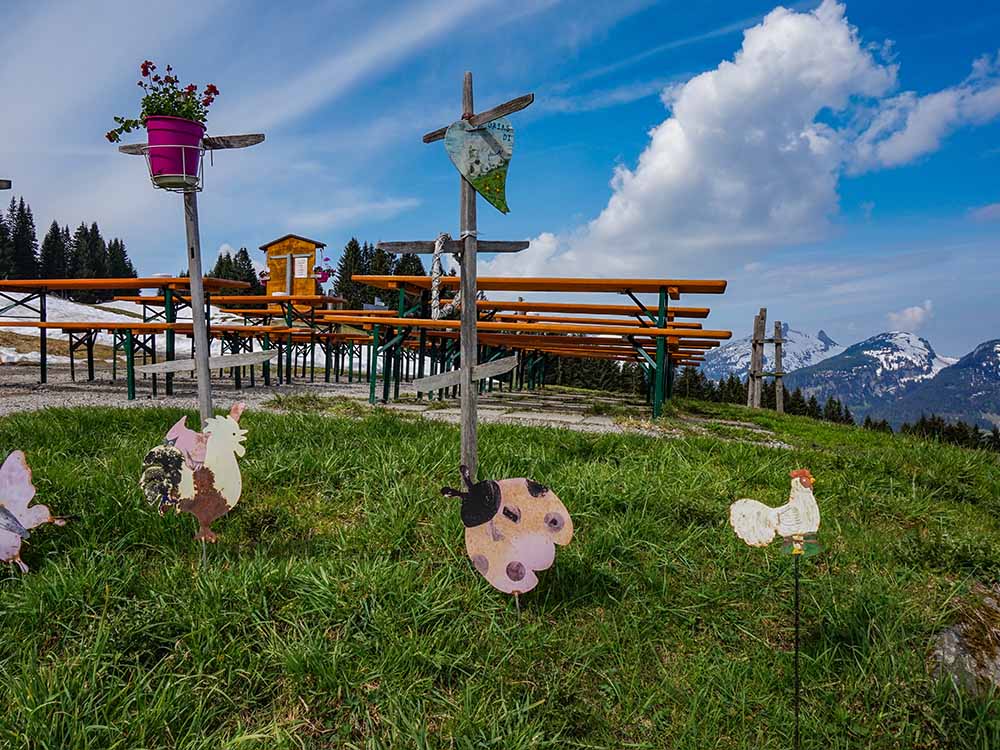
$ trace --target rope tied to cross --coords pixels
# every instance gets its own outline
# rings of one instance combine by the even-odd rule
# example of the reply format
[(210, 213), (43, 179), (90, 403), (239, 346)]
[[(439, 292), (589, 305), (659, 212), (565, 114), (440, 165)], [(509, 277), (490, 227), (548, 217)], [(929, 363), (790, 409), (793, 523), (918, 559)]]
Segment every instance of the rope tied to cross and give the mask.
[(440, 300), (440, 279), (444, 275), (442, 266), (441, 257), (445, 244), (452, 239), (447, 232), (441, 232), (435, 242), (431, 270), (431, 313), (432, 319), (436, 320), (448, 317), (461, 307), (461, 293), (460, 289), (448, 303), (442, 306)]

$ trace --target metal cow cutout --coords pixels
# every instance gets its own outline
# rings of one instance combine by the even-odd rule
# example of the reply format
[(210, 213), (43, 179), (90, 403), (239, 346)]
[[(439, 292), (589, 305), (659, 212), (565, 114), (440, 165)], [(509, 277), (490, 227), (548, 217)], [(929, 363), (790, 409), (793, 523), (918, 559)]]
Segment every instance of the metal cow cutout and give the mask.
[(461, 498), (461, 516), (465, 529), (466, 550), (475, 568), (498, 590), (517, 595), (531, 591), (539, 582), (535, 572), (549, 568), (554, 562), (556, 544), (565, 546), (572, 540), (573, 522), (566, 508), (553, 491), (529, 479), (520, 478), (495, 481), (487, 480), (473, 484), (468, 468), (463, 465), (460, 469), (468, 489), (464, 492), (448, 487), (442, 489), (442, 495)]
[(47, 507), (43, 505), (29, 506), (36, 492), (32, 482), (32, 475), (24, 453), (18, 450), (11, 453), (0, 468), (0, 560), (17, 564), (22, 572), (27, 573), (29, 568), (20, 558), (21, 543), (30, 537), (30, 529), (46, 523), (52, 523), (58, 526), (65, 526), (65, 520), (53, 517)]

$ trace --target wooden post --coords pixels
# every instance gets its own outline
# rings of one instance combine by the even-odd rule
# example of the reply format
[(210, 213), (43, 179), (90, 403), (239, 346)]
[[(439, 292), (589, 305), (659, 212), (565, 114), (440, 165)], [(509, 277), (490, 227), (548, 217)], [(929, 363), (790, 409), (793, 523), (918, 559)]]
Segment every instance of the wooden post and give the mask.
[(775, 397), (776, 411), (779, 413), (784, 413), (783, 388), (783, 377), (782, 348), (783, 344), (782, 333), (782, 325), (780, 321), (775, 321), (774, 328), (774, 369)]
[(213, 413), (209, 364), (210, 346), (205, 311), (205, 298), (203, 286), (203, 276), (200, 249), (200, 239), (197, 202), (197, 192), (186, 192), (184, 196), (185, 224), (187, 237), (193, 335), (193, 339), (196, 353), (195, 359), (198, 395), (199, 412), (203, 428)]
[(762, 391), (763, 371), (763, 359), (766, 324), (766, 308), (760, 308), (759, 314), (755, 317), (751, 344), (752, 348), (748, 381), (748, 390), (747, 405), (751, 408), (760, 408)]
[[(467, 467), (472, 482), (476, 482), (478, 462), (477, 437), (477, 404), (478, 394), (473, 382), (473, 369), (477, 362), (477, 333), (476, 329), (477, 311), (477, 235), (476, 194), (471, 184), (460, 174), (460, 225), (461, 237), (464, 241), (464, 250), (461, 261), (462, 266), (461, 287), (462, 298), (461, 317), (461, 463)], [(467, 71), (464, 76), (462, 102), (462, 118), (470, 118), (474, 113), (472, 73)]]

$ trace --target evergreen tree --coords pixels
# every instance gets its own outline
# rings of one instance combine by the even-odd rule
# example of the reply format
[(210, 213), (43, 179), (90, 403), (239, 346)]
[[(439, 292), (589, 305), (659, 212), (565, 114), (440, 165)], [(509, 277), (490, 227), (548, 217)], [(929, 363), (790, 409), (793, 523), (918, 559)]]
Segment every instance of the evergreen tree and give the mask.
[[(108, 254), (107, 247), (100, 233), (98, 226), (94, 222), (89, 228), (82, 222), (73, 235), (73, 247), (71, 275), (75, 278), (97, 279), (102, 278), (108, 278)], [(107, 292), (85, 290), (73, 293), (72, 298), (77, 301), (87, 303), (94, 303), (107, 299)]]
[(844, 424), (850, 425), (854, 425), (855, 421), (853, 416), (849, 408), (844, 404), (843, 411), (843, 416), (842, 420)]
[(5, 279), (12, 276), (13, 260), (13, 248), (11, 240), (10, 231), (5, 217), (1, 209), (0, 211), (0, 277)]
[(137, 278), (137, 273), (128, 255), (123, 241), (119, 238), (115, 238), (107, 245), (108, 261), (108, 276), (111, 278)]
[(395, 263), (393, 271), (393, 275), (406, 276), (423, 276), (428, 275), (418, 254), (403, 254)]
[(237, 280), (249, 282), (250, 288), (240, 291), (241, 294), (252, 295), (261, 295), (267, 292), (259, 277), (249, 253), (246, 247), (241, 247), (233, 257), (233, 263)]
[(801, 416), (807, 414), (807, 406), (806, 401), (802, 393), (800, 388), (796, 388), (786, 400), (785, 404), (787, 413)]
[(371, 251), (371, 263), (369, 273), (372, 275), (380, 275), (385, 276), (394, 274), (394, 268), (396, 264), (395, 257), (391, 253), (374, 247)]
[(236, 280), (235, 266), (230, 252), (227, 251), (222, 253), (218, 256), (215, 264), (209, 273), (209, 276), (216, 278)]
[(66, 235), (57, 222), (53, 221), (43, 241), (40, 252), (39, 265), (39, 278), (50, 279), (69, 278), (69, 248), (66, 241)]
[(10, 277), (30, 279), (38, 277), (38, 246), (36, 230), (31, 210), (22, 197), (16, 204), (13, 197), (8, 210), (7, 224), (10, 235)]
[(805, 413), (806, 415), (815, 419), (821, 419), (823, 415), (823, 411), (820, 407), (815, 395), (813, 395), (807, 400)]
[(336, 279), (334, 285), (334, 293), (345, 299), (345, 306), (349, 309), (361, 309), (366, 300), (365, 291), (362, 285), (354, 281), (352, 277), (363, 272), (364, 264), (363, 248), (353, 236), (346, 244), (338, 262)]
[(827, 421), (838, 423), (843, 421), (843, 414), (841, 404), (839, 400), (835, 399), (831, 396), (828, 399), (824, 406), (822, 414), (822, 418)]

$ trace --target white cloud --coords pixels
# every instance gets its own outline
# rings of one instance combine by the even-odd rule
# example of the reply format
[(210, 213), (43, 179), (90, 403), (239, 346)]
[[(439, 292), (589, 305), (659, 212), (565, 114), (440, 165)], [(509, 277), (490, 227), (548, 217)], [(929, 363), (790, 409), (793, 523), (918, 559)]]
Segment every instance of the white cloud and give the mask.
[(895, 330), (899, 330), (913, 333), (918, 331), (933, 315), (933, 306), (932, 301), (928, 299), (921, 305), (907, 307), (896, 312), (891, 312), (886, 315), (891, 327)]
[[(543, 251), (564, 267), (568, 264), (588, 275), (642, 275), (670, 268), (671, 276), (694, 264), (704, 273), (706, 253), (808, 240), (821, 236), (829, 216), (837, 210), (837, 183), (843, 161), (843, 134), (816, 119), (823, 111), (843, 112), (856, 99), (883, 96), (896, 85), (896, 66), (879, 61), (846, 20), (843, 5), (826, 0), (814, 12), (799, 13), (778, 7), (745, 33), (743, 45), (734, 58), (663, 93), (672, 115), (650, 132), (650, 142), (632, 169), (620, 165), (612, 180), (613, 195), (601, 215), (573, 234), (556, 238), (560, 253), (551, 252), (552, 239), (545, 241)], [(538, 264), (525, 257), (538, 251), (533, 249), (515, 258), (495, 259), (492, 270), (517, 273)]]
[(983, 222), (1000, 221), (1000, 203), (994, 203), (974, 208), (969, 210), (968, 214), (973, 220)]
[(909, 90), (882, 102), (871, 118), (870, 123), (855, 143), (854, 171), (883, 167), (894, 167), (909, 163), (922, 156), (937, 150), (945, 137), (962, 126), (984, 124), (1000, 116), (1000, 52), (995, 56), (984, 55), (974, 62), (972, 72), (961, 84), (922, 96)]
[[(740, 49), (716, 68), (663, 90), (661, 97), (671, 114), (649, 133), (650, 140), (634, 167), (620, 166), (614, 172), (610, 202), (595, 219), (573, 231), (538, 238), (524, 254), (494, 258), (483, 273), (557, 275), (569, 266), (581, 275), (626, 276), (730, 275), (733, 259), (761, 261), (761, 252), (825, 238), (839, 209), (839, 178), (864, 162), (875, 169), (898, 165), (936, 148), (946, 133), (963, 123), (981, 123), (993, 117), (998, 61), (986, 57), (975, 62), (973, 74), (959, 85), (939, 93), (939, 99), (955, 102), (945, 130), (925, 126), (938, 106), (933, 95), (896, 94), (898, 66), (891, 58), (891, 43), (867, 44), (847, 19), (844, 4), (826, 0), (809, 13), (778, 7), (746, 32)], [(867, 218), (874, 204), (864, 204), (861, 211)]]

